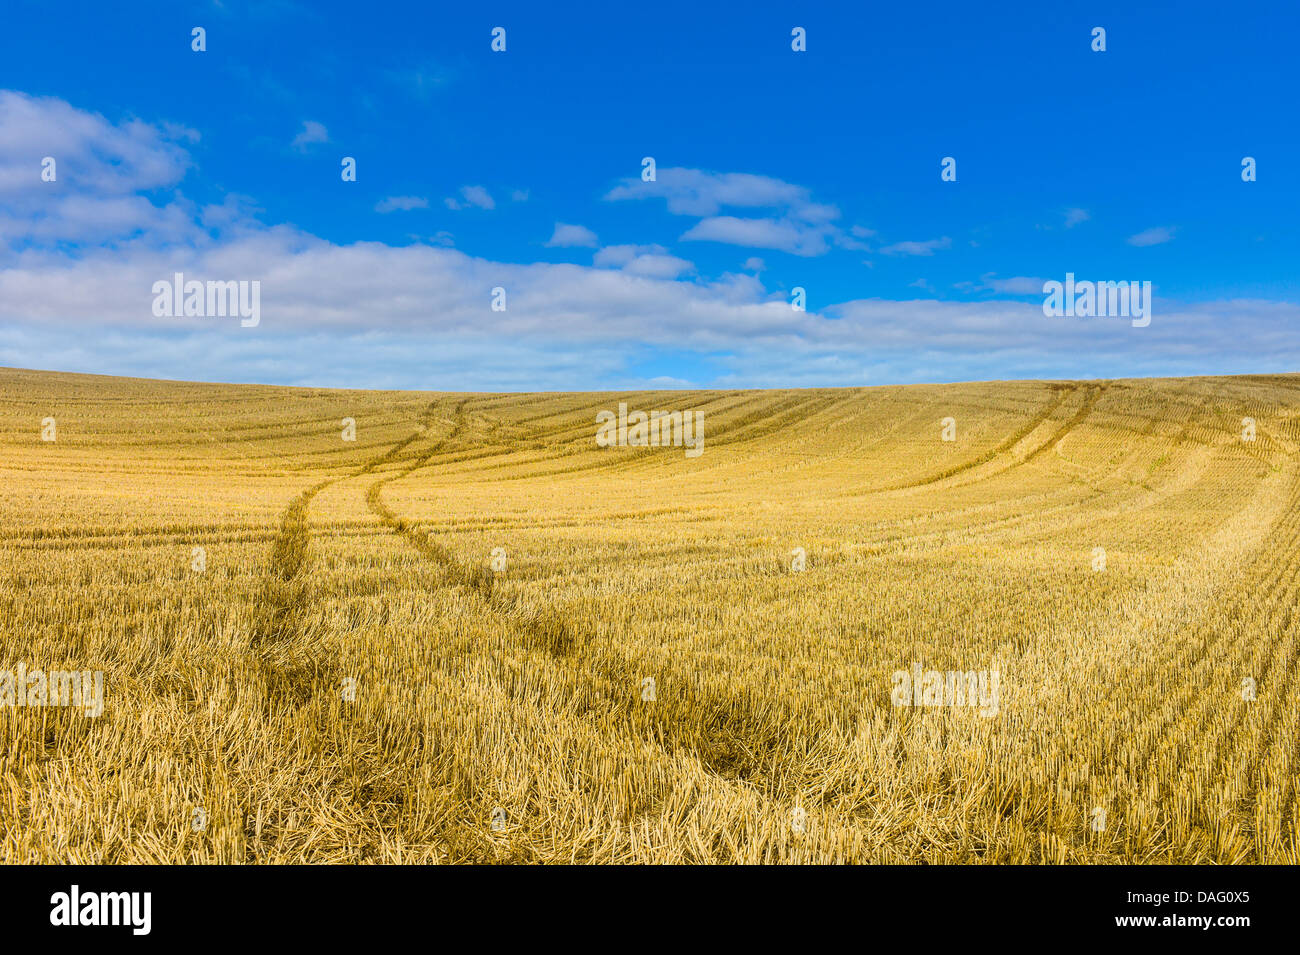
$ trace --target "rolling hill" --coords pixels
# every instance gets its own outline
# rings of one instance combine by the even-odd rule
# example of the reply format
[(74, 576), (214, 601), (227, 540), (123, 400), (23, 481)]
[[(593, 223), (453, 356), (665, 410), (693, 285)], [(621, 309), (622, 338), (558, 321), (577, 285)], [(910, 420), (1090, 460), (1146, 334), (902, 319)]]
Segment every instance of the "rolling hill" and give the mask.
[[(0, 668), (103, 673), (103, 714), (0, 700), (0, 860), (56, 862), (1300, 862), (1300, 613), (1300, 376), (987, 383), (813, 390), (510, 394), (385, 392), (170, 382), (0, 369)], [(632, 445), (638, 411), (693, 412), (699, 446), (600, 446), (597, 417), (622, 405)]]

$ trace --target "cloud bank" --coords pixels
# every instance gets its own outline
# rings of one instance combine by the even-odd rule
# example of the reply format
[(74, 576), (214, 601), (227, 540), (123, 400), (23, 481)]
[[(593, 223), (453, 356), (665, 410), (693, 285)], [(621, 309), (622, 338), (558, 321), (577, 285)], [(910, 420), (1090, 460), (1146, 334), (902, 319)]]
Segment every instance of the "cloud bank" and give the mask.
[[(1133, 330), (1126, 321), (1045, 318), (1038, 302), (856, 299), (800, 313), (791, 309), (788, 289), (766, 287), (752, 258), (742, 273), (701, 276), (691, 262), (652, 242), (597, 247), (591, 265), (496, 261), (431, 242), (336, 244), (289, 225), (262, 223), (250, 199), (230, 194), (222, 204), (195, 205), (179, 189), (193, 162), (184, 147), (198, 135), (182, 127), (131, 120), (115, 123), (59, 100), (0, 90), (0, 364), (159, 377), (371, 387), (507, 390), (650, 387), (652, 381), (718, 387), (849, 385), (969, 378), (1074, 377), (1288, 370), (1300, 364), (1300, 306), (1244, 299), (1184, 306), (1156, 301), (1152, 326)], [(806, 254), (871, 235), (871, 229), (838, 227), (838, 209), (815, 201), (807, 190), (769, 177), (661, 169), (659, 183), (622, 182), (605, 195), (609, 201), (661, 199), (671, 214), (698, 218), (682, 238)], [(231, 318), (153, 316), (151, 285), (178, 272), (199, 280), (260, 281), (262, 324), (247, 329)], [(595, 248), (598, 237), (586, 228), (557, 223), (550, 245)], [(1030, 279), (988, 277), (982, 287), (1004, 294), (1031, 295)], [(897, 243), (883, 252), (925, 256), (947, 247), (945, 239)], [(481, 187), (466, 186), (451, 204), (491, 209), (492, 197)], [(382, 212), (427, 208), (419, 197), (395, 196), (381, 202)], [(57, 158), (57, 180), (42, 181), (42, 158)], [(494, 288), (507, 291), (506, 311), (491, 310)]]

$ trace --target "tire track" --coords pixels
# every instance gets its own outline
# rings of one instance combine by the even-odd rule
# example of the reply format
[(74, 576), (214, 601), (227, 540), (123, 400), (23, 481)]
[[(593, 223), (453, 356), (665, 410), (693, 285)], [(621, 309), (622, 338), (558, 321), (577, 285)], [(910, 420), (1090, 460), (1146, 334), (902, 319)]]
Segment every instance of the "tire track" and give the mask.
[(554, 657), (564, 657), (571, 653), (575, 645), (575, 636), (569, 624), (552, 609), (523, 609), (517, 597), (494, 589), (494, 573), (486, 567), (467, 565), (456, 558), (450, 550), (435, 541), (416, 524), (398, 516), (383, 502), (382, 493), (384, 487), (426, 466), (463, 436), (468, 426), (465, 408), (470, 399), (462, 399), (453, 410), (454, 422), (451, 432), (415, 458), (403, 469), (373, 482), (367, 490), (366, 501), (368, 508), (393, 531), (403, 537), (424, 558), (438, 567), (450, 583), (476, 593), (493, 611), (506, 617), (527, 635), (531, 643)]
[(297, 495), (283, 511), (272, 547), (263, 590), (258, 600), (248, 647), (257, 669), (265, 679), (268, 705), (286, 704), (295, 708), (311, 698), (323, 667), (314, 654), (304, 628), (304, 612), (309, 600), (309, 561), (310, 529), (307, 513), (311, 501), (323, 490), (343, 480), (368, 474), (398, 455), (422, 434), (417, 431), (351, 472), (318, 482)]
[(782, 745), (787, 731), (767, 695), (746, 685), (739, 693), (719, 693), (701, 685), (698, 673), (673, 665), (659, 665), (657, 677), (666, 694), (656, 707), (645, 707), (631, 689), (640, 685), (641, 670), (617, 642), (580, 634), (553, 608), (527, 607), (521, 597), (494, 589), (495, 576), (489, 569), (464, 564), (416, 524), (397, 515), (382, 501), (382, 488), (426, 466), (465, 433), (465, 399), (457, 407), (454, 431), (413, 460), (409, 466), (373, 482), (365, 495), (370, 510), (444, 573), (450, 582), (478, 594), (487, 606), (526, 637), (525, 648), (537, 650), (568, 668), (575, 678), (575, 696), (570, 702), (573, 717), (612, 720), (609, 731), (620, 732), (668, 753), (679, 752), (693, 756), (717, 780), (729, 783), (743, 781), (765, 791), (772, 790), (781, 776), (777, 763), (789, 747)]
[(1041, 454), (1057, 448), (1068, 434), (1072, 431), (1090, 415), (1097, 401), (1106, 390), (1107, 385), (1093, 386), (1089, 388), (1079, 408), (1072, 417), (1045, 442), (1030, 453), (1014, 467), (1028, 463)]
[[(860, 492), (861, 496), (928, 486), (969, 471), (989, 462), (1011, 449), (1051, 416), (1072, 395), (1078, 391), (1078, 385), (1066, 385), (1055, 389), (1058, 393), (1056, 399), (1036, 414), (1024, 425), (993, 448), (974, 458), (921, 478), (879, 488), (870, 489)], [(1022, 461), (1010, 466), (1018, 466)]]

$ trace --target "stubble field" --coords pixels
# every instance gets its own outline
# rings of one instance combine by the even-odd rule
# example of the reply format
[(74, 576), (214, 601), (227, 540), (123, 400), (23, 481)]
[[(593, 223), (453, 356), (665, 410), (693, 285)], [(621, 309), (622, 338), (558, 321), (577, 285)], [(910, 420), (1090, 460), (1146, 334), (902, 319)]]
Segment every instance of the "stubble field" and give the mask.
[[(1300, 376), (997, 383), (817, 390), (538, 394), (374, 392), (177, 383), (0, 369), (0, 669), (103, 671), (103, 713), (0, 702), (0, 862), (1070, 862), (1300, 862)], [(596, 415), (619, 406), (702, 412), (705, 450), (596, 446)], [(897, 705), (896, 671), (997, 671), (995, 707)]]

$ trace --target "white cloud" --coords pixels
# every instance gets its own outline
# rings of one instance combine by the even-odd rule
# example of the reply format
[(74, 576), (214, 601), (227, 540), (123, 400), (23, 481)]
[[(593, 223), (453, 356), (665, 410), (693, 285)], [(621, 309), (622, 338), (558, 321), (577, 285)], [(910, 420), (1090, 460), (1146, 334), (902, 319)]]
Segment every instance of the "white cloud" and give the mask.
[[(198, 134), (171, 123), (164, 129), (131, 119), (114, 125), (100, 115), (74, 109), (60, 99), (32, 97), (12, 91), (0, 91), (0, 237), (11, 244), (67, 243), (73, 245), (98, 245), (135, 237), (138, 242), (153, 245), (181, 241), (203, 241), (202, 212), (186, 200), (173, 196), (170, 204), (160, 205), (146, 196), (176, 186), (192, 163), (175, 138), (191, 141)], [(56, 181), (42, 182), (42, 160), (47, 156), (55, 160)]]
[(854, 225), (849, 229), (848, 234), (839, 235), (835, 237), (835, 244), (841, 247), (858, 251), (871, 251), (870, 245), (864, 239), (873, 238), (878, 234), (875, 230), (858, 225)]
[(407, 211), (428, 208), (429, 204), (427, 198), (415, 196), (391, 196), (380, 201), (375, 207), (375, 211), (382, 213), (390, 213), (394, 211)]
[(687, 390), (696, 389), (700, 386), (692, 381), (669, 376), (656, 376), (646, 380), (646, 388), (650, 390)]
[(464, 186), (460, 189), (461, 200), (449, 197), (443, 201), (450, 210), (457, 210), (474, 207), (490, 210), (495, 209), (495, 201), (484, 187), (476, 185)]
[(684, 274), (695, 272), (695, 267), (692, 262), (675, 256), (663, 254), (645, 254), (638, 256), (622, 268), (630, 274), (659, 279), (674, 279)]
[(880, 251), (887, 255), (924, 256), (932, 256), (936, 250), (948, 249), (951, 245), (951, 239), (946, 236), (938, 239), (919, 241), (903, 241), (883, 247)]
[(1090, 219), (1090, 214), (1085, 210), (1081, 208), (1071, 208), (1064, 211), (1064, 227), (1068, 229), (1077, 225)]
[(524, 202), (528, 201), (530, 194), (528, 189), (514, 189), (511, 194), (511, 200), (517, 202)]
[[(656, 198), (664, 199), (669, 213), (703, 218), (680, 238), (686, 241), (713, 241), (749, 247), (774, 249), (804, 256), (825, 254), (833, 241), (845, 245), (856, 244), (833, 223), (841, 215), (837, 206), (813, 201), (809, 189), (770, 177), (743, 173), (717, 173), (704, 170), (674, 167), (658, 170), (654, 183), (628, 177), (604, 196), (611, 201)], [(775, 215), (748, 218), (720, 214), (723, 209), (772, 209)]]
[(606, 194), (606, 200), (661, 198), (666, 200), (668, 211), (674, 214), (701, 217), (716, 216), (723, 207), (778, 208), (805, 222), (823, 222), (839, 217), (839, 211), (834, 206), (812, 202), (808, 189), (770, 177), (743, 173), (715, 173), (697, 169), (675, 168), (658, 169), (655, 182), (646, 182), (637, 177), (627, 179)]
[(1005, 278), (997, 278), (995, 273), (990, 272), (981, 276), (981, 282), (979, 288), (1000, 294), (1013, 295), (1043, 295), (1044, 279), (1035, 277), (1017, 276)]
[[(45, 203), (51, 189), (89, 191), (105, 196), (120, 196), (175, 185), (191, 165), (189, 155), (175, 143), (176, 139), (197, 140), (198, 133), (170, 122), (159, 128), (134, 119), (114, 125), (100, 115), (75, 109), (64, 101), (48, 97), (34, 97), (14, 91), (0, 90), (0, 195), (8, 202), (35, 195)], [(57, 161), (57, 183), (41, 183), (41, 160), (48, 155)], [(46, 193), (33, 193), (35, 188), (46, 188)]]
[[(177, 184), (190, 160), (160, 129), (132, 121), (115, 124), (60, 103), (0, 94), (0, 169), (19, 180), (2, 179), (5, 247), (0, 247), (0, 364), (206, 380), (260, 380), (353, 386), (512, 389), (612, 387), (649, 378), (636, 364), (641, 353), (688, 353), (703, 371), (690, 373), (712, 387), (853, 384), (945, 378), (1074, 377), (1100, 370), (1113, 375), (1279, 371), (1300, 366), (1300, 305), (1248, 299), (1183, 306), (1157, 297), (1150, 327), (1136, 330), (1120, 319), (1046, 319), (1038, 302), (859, 299), (808, 311), (792, 321), (787, 299), (752, 272), (682, 280), (690, 265), (658, 246), (609, 246), (595, 253), (593, 265), (493, 261), (434, 244), (334, 243), (286, 225), (263, 225), (250, 202), (239, 197), (202, 207), (173, 192), (151, 200), (141, 193)], [(155, 318), (151, 284), (178, 271), (193, 279), (260, 280), (262, 323), (253, 330), (222, 318)], [(31, 139), (47, 122), (78, 171), (55, 184), (39, 183), (40, 139)], [(509, 311), (490, 312), (491, 288), (509, 288)], [(1029, 281), (987, 275), (986, 284)], [(54, 203), (45, 184), (65, 189)], [(104, 239), (91, 247), (84, 237), (94, 232)]]
[(626, 244), (603, 247), (598, 250), (593, 257), (594, 264), (598, 267), (623, 267), (644, 252), (659, 252), (666, 251), (660, 246), (641, 246)]
[(319, 122), (306, 119), (303, 123), (302, 128), (292, 141), (291, 146), (300, 151), (306, 151), (307, 147), (313, 144), (328, 143), (329, 139), (327, 128)]
[(779, 250), (802, 256), (814, 256), (824, 254), (828, 249), (825, 230), (786, 219), (752, 219), (729, 216), (715, 216), (700, 221), (680, 237), (681, 241), (714, 241), (747, 247)]
[(1143, 247), (1167, 243), (1174, 238), (1175, 228), (1162, 226), (1148, 229), (1129, 237), (1126, 241), (1132, 246)]
[(599, 243), (596, 234), (589, 229), (580, 225), (567, 224), (556, 222), (551, 238), (544, 244), (548, 247), (594, 247)]
[(594, 256), (594, 264), (598, 267), (617, 267), (630, 274), (653, 278), (671, 279), (694, 270), (693, 262), (668, 254), (666, 249), (658, 245), (641, 246), (631, 245), (616, 245), (600, 249)]

